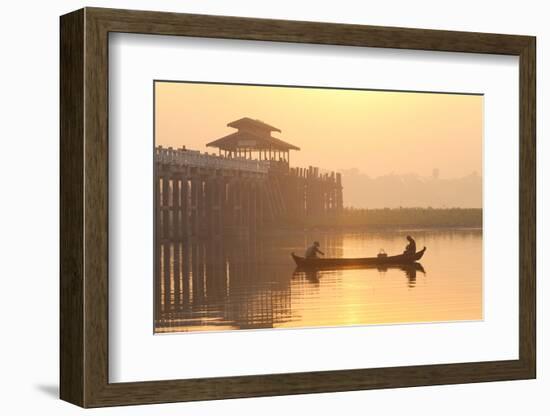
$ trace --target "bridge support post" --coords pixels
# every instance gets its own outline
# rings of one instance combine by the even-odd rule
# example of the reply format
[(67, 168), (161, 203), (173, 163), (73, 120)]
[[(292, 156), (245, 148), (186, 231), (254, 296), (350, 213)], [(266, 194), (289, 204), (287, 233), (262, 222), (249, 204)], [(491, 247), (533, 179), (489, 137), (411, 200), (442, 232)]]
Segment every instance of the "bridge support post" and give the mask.
[(169, 200), (170, 188), (169, 179), (167, 175), (162, 176), (162, 203), (161, 210), (162, 232), (162, 239), (165, 240), (169, 239), (170, 235), (170, 213)]
[(189, 232), (189, 210), (188, 212), (189, 205), (188, 201), (189, 195), (189, 187), (187, 175), (184, 174), (181, 178), (181, 188), (180, 192), (181, 204), (181, 211), (180, 234), (184, 240), (188, 238)]
[(191, 235), (196, 236), (199, 234), (199, 201), (200, 197), (199, 190), (199, 186), (202, 185), (200, 180), (196, 177), (192, 177), (191, 182), (191, 204), (190, 211), (191, 209), (190, 222), (190, 227)]
[(172, 178), (172, 228), (172, 240), (181, 240), (181, 231), (180, 220), (181, 216), (180, 183), (180, 176), (175, 174)]

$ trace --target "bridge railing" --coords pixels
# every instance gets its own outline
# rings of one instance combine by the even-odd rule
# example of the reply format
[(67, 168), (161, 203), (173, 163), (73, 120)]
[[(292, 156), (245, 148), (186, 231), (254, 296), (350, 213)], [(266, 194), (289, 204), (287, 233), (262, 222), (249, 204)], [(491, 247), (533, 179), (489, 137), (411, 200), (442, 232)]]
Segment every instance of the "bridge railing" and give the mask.
[(160, 146), (155, 149), (155, 160), (160, 163), (185, 166), (235, 170), (259, 173), (267, 173), (269, 169), (269, 162), (265, 161), (252, 160), (243, 158), (230, 158), (222, 156), (206, 154), (191, 150), (183, 149), (164, 148)]

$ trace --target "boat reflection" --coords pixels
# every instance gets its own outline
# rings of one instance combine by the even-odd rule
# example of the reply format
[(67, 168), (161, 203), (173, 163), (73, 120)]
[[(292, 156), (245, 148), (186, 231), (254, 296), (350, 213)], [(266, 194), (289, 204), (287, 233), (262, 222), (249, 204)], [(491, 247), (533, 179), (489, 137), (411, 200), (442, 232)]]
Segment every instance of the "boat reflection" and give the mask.
[(421, 263), (416, 262), (414, 263), (405, 265), (388, 266), (388, 265), (384, 266), (380, 265), (376, 267), (378, 271), (383, 272), (387, 271), (389, 268), (396, 269), (403, 271), (406, 277), (407, 277), (408, 285), (411, 289), (416, 286), (417, 271), (424, 275), (427, 273)]
[(296, 267), (293, 273), (293, 279), (299, 279), (304, 278), (310, 282), (318, 285), (321, 281), (321, 277), (327, 272), (341, 270), (359, 270), (376, 269), (379, 273), (384, 273), (391, 269), (395, 269), (403, 271), (407, 279), (407, 283), (410, 288), (416, 287), (417, 271), (425, 275), (427, 273), (421, 263), (415, 262), (409, 264), (393, 265), (389, 264), (383, 265), (358, 265), (338, 267), (311, 268), (305, 267)]

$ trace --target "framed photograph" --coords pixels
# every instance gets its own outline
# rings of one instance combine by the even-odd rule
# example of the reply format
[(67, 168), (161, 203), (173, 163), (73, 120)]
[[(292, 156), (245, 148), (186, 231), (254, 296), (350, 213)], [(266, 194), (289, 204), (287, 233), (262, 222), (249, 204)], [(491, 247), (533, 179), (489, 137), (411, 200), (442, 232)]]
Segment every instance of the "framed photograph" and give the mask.
[(61, 399), (85, 407), (91, 407), (527, 379), (536, 377), (535, 288), (535, 106), (535, 37), (91, 8), (84, 8), (61, 17), (61, 306)]

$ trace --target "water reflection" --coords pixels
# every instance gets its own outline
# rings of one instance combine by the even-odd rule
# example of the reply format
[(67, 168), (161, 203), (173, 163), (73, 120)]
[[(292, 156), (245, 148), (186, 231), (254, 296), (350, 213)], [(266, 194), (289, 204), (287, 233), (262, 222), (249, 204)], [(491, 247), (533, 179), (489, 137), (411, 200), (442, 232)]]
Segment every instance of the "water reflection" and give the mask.
[(411, 264), (395, 265), (387, 264), (389, 265), (360, 265), (348, 267), (335, 267), (322, 269), (316, 268), (306, 268), (296, 267), (293, 274), (293, 279), (299, 279), (304, 278), (311, 283), (318, 284), (320, 283), (320, 279), (325, 271), (330, 270), (363, 270), (374, 269), (381, 273), (385, 273), (390, 269), (401, 270), (407, 279), (408, 286), (412, 288), (416, 285), (417, 272), (421, 272), (425, 276), (426, 272), (421, 263), (416, 262)]
[(382, 272), (386, 272), (390, 268), (397, 269), (403, 271), (405, 276), (407, 279), (407, 283), (409, 288), (415, 287), (416, 285), (417, 272), (419, 272), (423, 275), (426, 275), (426, 272), (424, 268), (421, 263), (416, 262), (408, 265), (390, 266), (380, 265), (376, 267), (378, 271)]
[(288, 320), (290, 316), (290, 288), (289, 279), (279, 279), (279, 267), (266, 267), (267, 263), (261, 245), (256, 242), (209, 241), (194, 242), (176, 242), (161, 244), (160, 251), (162, 260), (159, 268), (161, 279), (157, 279), (156, 296), (156, 328), (157, 332), (203, 329), (213, 330), (271, 328)]
[[(304, 233), (277, 235), (262, 239), (202, 240), (168, 241), (158, 245), (156, 256), (155, 303), (155, 332), (181, 332), (215, 330), (354, 325), (359, 324), (474, 319), (481, 319), (481, 235), (480, 231), (442, 232), (418, 232), (416, 234), (420, 244), (429, 246), (429, 254), (419, 263), (398, 266), (382, 265), (349, 269), (325, 270), (297, 270), (288, 253), (306, 246), (315, 238), (320, 240), (326, 254), (331, 257), (358, 257), (377, 252), (381, 246), (391, 253), (400, 252), (402, 244), (402, 233), (385, 233), (373, 234), (326, 232), (321, 235)], [(456, 262), (446, 262), (452, 252)], [(431, 273), (428, 280), (426, 270)]]

